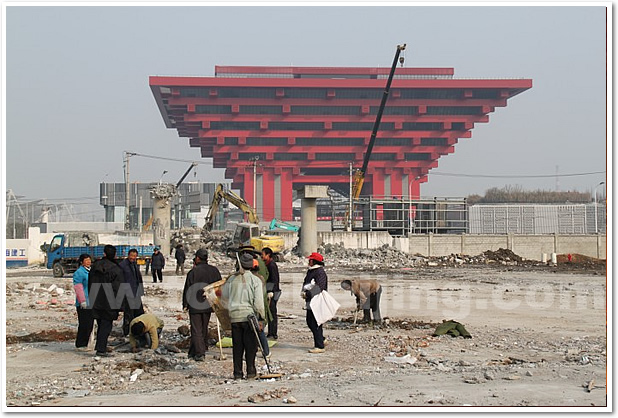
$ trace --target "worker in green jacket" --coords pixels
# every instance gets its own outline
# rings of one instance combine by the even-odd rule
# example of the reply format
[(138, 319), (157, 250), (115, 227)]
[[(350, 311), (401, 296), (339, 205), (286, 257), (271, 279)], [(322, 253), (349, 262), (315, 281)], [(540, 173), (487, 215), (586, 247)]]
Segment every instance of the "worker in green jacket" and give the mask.
[(258, 342), (248, 319), (248, 315), (254, 315), (259, 319), (265, 318), (264, 290), (262, 280), (251, 272), (254, 265), (254, 258), (249, 254), (242, 254), (239, 258), (241, 270), (228, 278), (222, 288), (221, 298), (229, 313), (232, 328), (233, 362), (234, 368), (233, 372), (234, 379), (243, 379), (243, 356), (246, 362), (246, 375), (248, 379), (255, 378), (257, 372), (255, 364)]

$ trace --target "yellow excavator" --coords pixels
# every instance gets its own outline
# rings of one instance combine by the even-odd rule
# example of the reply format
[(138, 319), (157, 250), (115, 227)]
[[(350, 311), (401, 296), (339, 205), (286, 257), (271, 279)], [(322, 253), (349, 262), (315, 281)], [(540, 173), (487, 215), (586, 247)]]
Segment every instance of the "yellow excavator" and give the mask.
[[(205, 236), (209, 236), (213, 226), (213, 221), (222, 200), (226, 200), (244, 212), (247, 217), (247, 222), (238, 223), (233, 237), (232, 244), (236, 249), (243, 246), (253, 246), (257, 252), (268, 246), (276, 254), (278, 259), (282, 258), (281, 254), (284, 249), (284, 241), (283, 237), (274, 235), (262, 235), (259, 226), (259, 218), (254, 208), (247, 203), (244, 199), (230, 190), (226, 190), (222, 184), (218, 184), (215, 190), (214, 196), (207, 215), (205, 219), (205, 224), (203, 230)], [(234, 248), (229, 249), (234, 251)]]

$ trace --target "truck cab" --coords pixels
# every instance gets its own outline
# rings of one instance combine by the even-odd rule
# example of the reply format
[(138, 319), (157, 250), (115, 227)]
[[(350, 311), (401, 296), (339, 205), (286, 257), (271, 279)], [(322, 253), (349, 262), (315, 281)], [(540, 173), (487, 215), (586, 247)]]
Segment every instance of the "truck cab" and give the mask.
[(47, 263), (46, 267), (53, 270), (55, 277), (62, 277), (65, 272), (73, 272), (78, 268), (77, 259), (81, 253), (89, 253), (93, 258), (102, 256), (102, 251), (99, 245), (98, 234), (90, 232), (69, 232), (67, 233), (61, 233), (54, 236), (49, 246), (47, 253)]

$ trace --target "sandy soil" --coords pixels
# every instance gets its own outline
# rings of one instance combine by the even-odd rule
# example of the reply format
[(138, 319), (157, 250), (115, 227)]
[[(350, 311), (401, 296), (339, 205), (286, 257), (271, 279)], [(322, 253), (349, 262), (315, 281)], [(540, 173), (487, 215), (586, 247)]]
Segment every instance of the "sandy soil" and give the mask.
[[(224, 348), (225, 360), (218, 359), (219, 349), (210, 346), (205, 363), (196, 363), (186, 358), (186, 339), (177, 329), (189, 321), (181, 309), (181, 289), (185, 279), (166, 270), (164, 284), (146, 283), (145, 306), (165, 321), (162, 350), (131, 354), (120, 333), (121, 322), (117, 320), (109, 345), (115, 348), (113, 358), (95, 358), (92, 352), (75, 352), (73, 340), (77, 324), (70, 278), (53, 279), (51, 271), (33, 268), (6, 271), (6, 411), (19, 410), (23, 407), (198, 406), (357, 407), (369, 406), (392, 407), (539, 406), (558, 407), (607, 407), (606, 370), (607, 345), (606, 312), (606, 279), (604, 270), (494, 265), (486, 266), (429, 267), (367, 272), (328, 268), (330, 292), (342, 305), (336, 318), (324, 327), (329, 343), (325, 354), (308, 354), (312, 341), (299, 293), (304, 275), (303, 266), (280, 263), (283, 294), (279, 304), (280, 320), (279, 342), (272, 348), (271, 370), (284, 375), (278, 380), (232, 381), (232, 349)], [(340, 280), (361, 277), (376, 277), (383, 286), (382, 305), (383, 325), (353, 324), (354, 297), (339, 287)], [(437, 324), (450, 319), (460, 321), (474, 338), (432, 337)], [(56, 297), (47, 290), (53, 285), (66, 290)], [(212, 319), (211, 336), (216, 339), (216, 328)], [(266, 374), (263, 358), (256, 361)]]

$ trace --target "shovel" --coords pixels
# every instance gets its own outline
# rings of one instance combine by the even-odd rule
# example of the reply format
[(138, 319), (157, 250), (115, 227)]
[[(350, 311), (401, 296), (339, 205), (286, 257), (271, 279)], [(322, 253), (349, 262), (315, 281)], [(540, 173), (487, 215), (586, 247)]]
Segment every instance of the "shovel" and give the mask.
[(264, 349), (262, 346), (262, 343), (259, 337), (259, 326), (257, 317), (253, 314), (247, 316), (250, 325), (254, 332), (259, 347), (268, 370), (268, 374), (261, 375), (257, 378), (262, 379), (270, 379), (274, 378), (277, 379), (282, 377), (282, 373), (272, 373), (268, 360), (265, 354)]
[(222, 345), (221, 335), (220, 328), (220, 323), (218, 318), (216, 318), (217, 328), (219, 344), (220, 351), (220, 355), (219, 360), (225, 360), (226, 358), (227, 357), (223, 354)]

